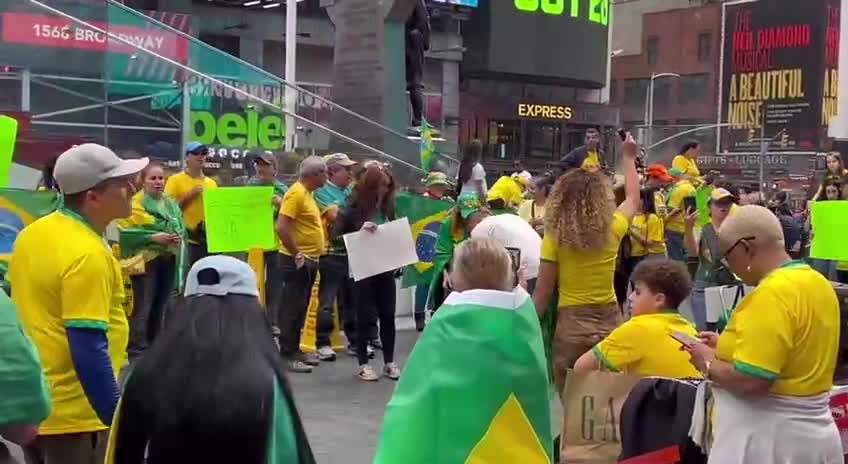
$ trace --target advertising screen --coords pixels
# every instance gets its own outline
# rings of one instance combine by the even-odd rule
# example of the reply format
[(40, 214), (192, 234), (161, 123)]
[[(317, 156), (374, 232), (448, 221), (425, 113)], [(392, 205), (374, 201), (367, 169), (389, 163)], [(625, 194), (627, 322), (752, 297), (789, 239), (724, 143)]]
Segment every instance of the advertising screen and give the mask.
[(839, 3), (832, 0), (760, 0), (724, 5), (724, 31), (720, 122), (728, 122), (731, 126), (722, 132), (721, 149), (728, 152), (759, 152), (763, 137), (770, 151), (815, 151), (821, 149), (825, 139), (826, 128), (835, 110), (839, 27)]
[(605, 85), (608, 60), (608, 33), (610, 10), (610, 0), (480, 0), (478, 9), (474, 11), (463, 33), (467, 49), (462, 73), (473, 76), (497, 75), (501, 78), (511, 78), (528, 82), (561, 84), (589, 88), (600, 88)]
[(429, 0), (434, 3), (463, 6), (472, 7), (478, 7), (478, 0)]

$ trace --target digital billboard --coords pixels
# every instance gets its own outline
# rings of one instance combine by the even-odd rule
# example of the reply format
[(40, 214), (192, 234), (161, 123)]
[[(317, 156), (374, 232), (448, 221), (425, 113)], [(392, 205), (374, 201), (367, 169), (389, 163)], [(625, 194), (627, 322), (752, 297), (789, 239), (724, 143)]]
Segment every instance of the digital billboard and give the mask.
[(452, 5), (471, 7), (478, 7), (478, 0), (430, 0), (431, 2), (436, 3)]
[(525, 82), (558, 84), (586, 88), (602, 88), (606, 83), (609, 56), (608, 43), (610, 0), (480, 0), (478, 9), (474, 11), (462, 33), (466, 48), (463, 64), (463, 75), (518, 80)]
[(720, 121), (730, 124), (729, 128), (720, 131), (722, 152), (759, 152), (763, 134), (770, 151), (789, 151), (808, 152), (821, 150), (826, 141), (826, 128), (835, 110), (839, 32), (839, 9), (837, 0), (761, 0), (753, 2), (724, 4), (724, 23)]

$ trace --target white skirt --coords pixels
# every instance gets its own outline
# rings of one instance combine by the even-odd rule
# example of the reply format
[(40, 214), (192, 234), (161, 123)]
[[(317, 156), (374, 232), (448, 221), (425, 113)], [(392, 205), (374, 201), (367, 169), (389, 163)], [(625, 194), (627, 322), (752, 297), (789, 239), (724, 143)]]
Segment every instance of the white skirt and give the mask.
[(844, 464), (841, 439), (829, 406), (829, 394), (825, 393), (814, 397), (794, 397), (778, 395), (756, 396), (737, 396), (712, 384), (715, 403), (714, 441), (709, 453), (708, 464)]

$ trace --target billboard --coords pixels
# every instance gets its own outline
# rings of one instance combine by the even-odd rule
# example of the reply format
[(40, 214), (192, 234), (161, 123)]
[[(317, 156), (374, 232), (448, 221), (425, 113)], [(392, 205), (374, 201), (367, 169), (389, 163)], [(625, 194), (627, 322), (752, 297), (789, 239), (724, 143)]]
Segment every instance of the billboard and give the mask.
[(462, 33), (467, 50), (463, 63), (463, 74), (472, 77), (486, 77), (536, 83), (566, 85), (583, 88), (602, 88), (606, 83), (609, 57), (608, 44), (610, 0), (480, 0), (478, 9), (474, 11)]
[(809, 152), (822, 150), (827, 142), (826, 128), (835, 110), (839, 23), (838, 0), (760, 0), (724, 4), (724, 23), (720, 113), (718, 122), (731, 124), (727, 129), (719, 131), (721, 150), (725, 152), (759, 152), (763, 138), (768, 144), (768, 151)]

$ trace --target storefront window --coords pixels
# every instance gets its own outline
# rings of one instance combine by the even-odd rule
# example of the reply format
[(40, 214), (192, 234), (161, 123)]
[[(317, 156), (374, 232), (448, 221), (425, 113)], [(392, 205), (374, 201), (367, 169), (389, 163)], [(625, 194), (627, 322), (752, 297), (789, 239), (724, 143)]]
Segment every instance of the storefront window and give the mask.
[(518, 155), (520, 150), (520, 142), (521, 124), (519, 120), (490, 120), (489, 125), (488, 156), (490, 159), (501, 160), (507, 160), (518, 159)]
[(560, 139), (562, 131), (561, 125), (534, 121), (528, 121), (526, 125), (528, 138), (527, 151), (528, 158), (549, 160), (558, 158), (560, 154)]

